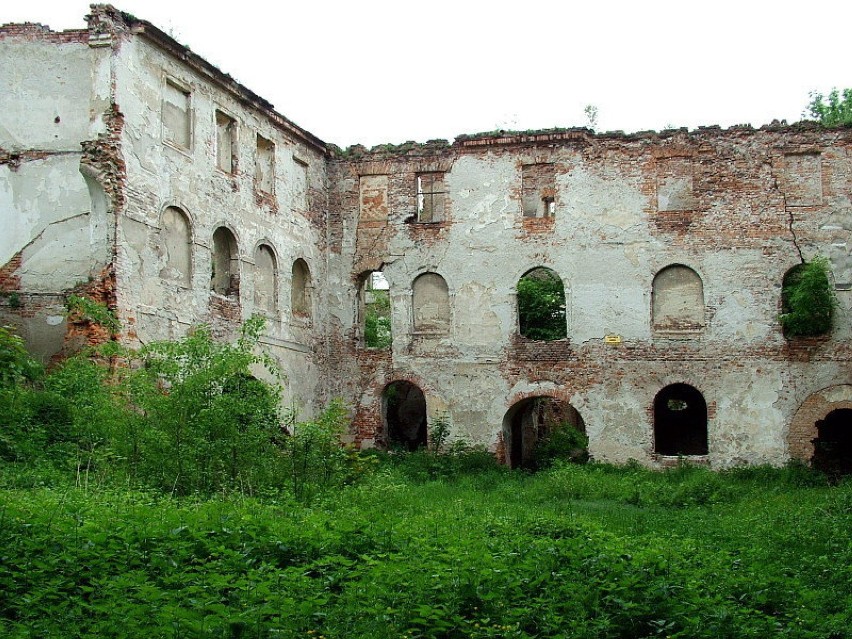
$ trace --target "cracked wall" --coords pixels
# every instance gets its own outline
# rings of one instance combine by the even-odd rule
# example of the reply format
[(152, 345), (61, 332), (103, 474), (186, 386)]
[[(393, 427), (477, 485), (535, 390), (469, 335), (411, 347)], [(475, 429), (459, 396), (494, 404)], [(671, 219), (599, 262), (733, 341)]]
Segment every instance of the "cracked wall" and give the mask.
[[(209, 323), (217, 335), (231, 335), (254, 312), (268, 318), (263, 341), (287, 376), (285, 399), (309, 411), (338, 396), (352, 406), (353, 428), (346, 438), (364, 448), (389, 444), (388, 389), (405, 388), (417, 397), (417, 437), (405, 433), (404, 442), (422, 441), (420, 391), (424, 395), (427, 431), (438, 420), (449, 420), (452, 438), (482, 444), (504, 458), (512, 452), (513, 418), (536, 398), (549, 398), (570, 407), (584, 425), (594, 459), (666, 466), (677, 457), (659, 452), (654, 400), (664, 388), (694, 388), (706, 407), (707, 439), (692, 446), (692, 460), (716, 467), (808, 457), (814, 422), (850, 402), (832, 389), (852, 387), (852, 189), (851, 130), (827, 130), (813, 124), (596, 135), (584, 129), (460, 136), (455, 142), (332, 148), (277, 113), (268, 103), (150, 24), (104, 5), (93, 5), (88, 29), (57, 33), (39, 25), (0, 26), (0, 51), (9, 63), (0, 67), (0, 221), (9, 232), (0, 237), (0, 321), (15, 323), (43, 360), (105, 337), (90, 326), (64, 318), (64, 297), (71, 291), (89, 294), (117, 311), (126, 328), (120, 338), (132, 345), (181, 336), (194, 324)], [(839, 305), (835, 330), (819, 338), (785, 340), (778, 324), (783, 273), (818, 254), (829, 257)], [(564, 284), (565, 338), (542, 342), (520, 335), (517, 304), (518, 279), (538, 267), (552, 270)], [(380, 271), (390, 304), (391, 346), (368, 344), (364, 337), (367, 274)]]
[[(708, 406), (707, 453), (692, 458), (718, 468), (741, 463), (782, 463), (788, 456), (787, 428), (801, 401), (829, 382), (848, 384), (850, 347), (849, 296), (844, 287), (844, 220), (850, 211), (849, 152), (851, 135), (806, 126), (720, 129), (716, 128), (631, 135), (593, 135), (586, 131), (461, 137), (454, 143), (351, 149), (331, 162), (331, 219), (340, 225), (330, 229), (342, 258), (331, 269), (330, 305), (336, 321), (330, 336), (341, 375), (331, 384), (357, 408), (352, 440), (384, 446), (388, 436), (381, 412), (382, 390), (392, 382), (407, 381), (424, 390), (429, 424), (445, 414), (452, 424), (452, 435), (506, 454), (505, 418), (519, 402), (534, 396), (557, 397), (575, 407), (585, 424), (593, 457), (605, 461), (668, 464), (671, 458), (655, 453), (654, 397), (665, 387), (682, 383), (698, 390)], [(801, 258), (832, 254), (840, 308), (836, 330), (826, 338), (788, 342), (781, 333), (778, 320), (782, 275)], [(515, 287), (521, 275), (538, 266), (552, 269), (565, 282), (567, 339), (546, 342), (530, 341), (519, 334)], [(393, 344), (389, 349), (367, 349), (354, 338), (355, 279), (365, 265), (381, 266), (390, 286)], [(421, 222), (418, 216), (419, 174), (441, 170), (448, 214), (439, 224)], [(447, 285), (446, 331), (418, 331), (424, 312), (434, 314), (434, 302), (420, 304), (418, 284), (424, 276), (440, 277)], [(364, 184), (381, 184), (380, 197), (365, 198)], [(791, 163), (791, 151), (808, 150), (804, 160)]]
[[(0, 283), (6, 296), (0, 299), (1, 320), (16, 323), (32, 349), (45, 359), (106, 337), (87, 324), (65, 320), (64, 301), (70, 291), (89, 295), (115, 309), (125, 327), (121, 338), (131, 344), (182, 337), (193, 324), (209, 323), (217, 335), (232, 336), (244, 320), (257, 312), (268, 320), (262, 340), (285, 374), (285, 400), (310, 413), (322, 398), (326, 350), (322, 338), (325, 309), (310, 296), (309, 283), (325, 280), (326, 146), (275, 112), (270, 105), (148, 23), (104, 5), (93, 5), (88, 29), (57, 33), (39, 25), (8, 25), (0, 28), (0, 42), (5, 62), (0, 71), (3, 107), (0, 111), (0, 210), (3, 226), (12, 230), (0, 239)], [(291, 307), (293, 286), (298, 308)]]
[(31, 351), (46, 362), (70, 346), (67, 342), (73, 331), (66, 321), (64, 303), (67, 292), (88, 290), (103, 297), (107, 290), (101, 285), (112, 256), (113, 219), (110, 213), (110, 203), (102, 185), (86, 167), (81, 141), (95, 139), (106, 132), (106, 123), (99, 114), (109, 103), (108, 86), (102, 80), (109, 55), (90, 45), (88, 31), (54, 33), (38, 25), (11, 25), (0, 28), (0, 56), (5, 62), (0, 68), (0, 86), (4, 87), (0, 123), (0, 220), (4, 232), (0, 236), (0, 286), (5, 294), (0, 300), (0, 323), (16, 325)]

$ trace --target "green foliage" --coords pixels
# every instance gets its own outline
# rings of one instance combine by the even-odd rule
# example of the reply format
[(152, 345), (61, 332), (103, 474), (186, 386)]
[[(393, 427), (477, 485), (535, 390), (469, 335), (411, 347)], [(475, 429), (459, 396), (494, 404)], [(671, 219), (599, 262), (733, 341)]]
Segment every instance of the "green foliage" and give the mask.
[(117, 334), (121, 330), (121, 325), (114, 312), (103, 304), (95, 301), (89, 298), (71, 294), (66, 301), (66, 306), (69, 315), (76, 314), (87, 320), (99, 325), (106, 329), (113, 335)]
[(8, 302), (9, 308), (14, 309), (19, 309), (23, 307), (23, 303), (21, 299), (20, 293), (16, 291), (0, 291), (0, 297), (6, 298)]
[(25, 347), (23, 339), (13, 331), (11, 327), (0, 326), (0, 388), (9, 388), (22, 383), (36, 380), (42, 373), (42, 366), (30, 356)]
[(836, 87), (826, 96), (815, 91), (810, 94), (811, 101), (808, 105), (806, 115), (828, 127), (833, 127), (852, 124), (852, 88), (847, 88), (840, 91)]
[(364, 344), (370, 348), (388, 348), (392, 344), (390, 295), (388, 291), (375, 289), (370, 291), (372, 302), (365, 305), (364, 334)]
[(412, 452), (381, 455), (382, 459), (401, 473), (407, 480), (415, 482), (444, 481), (457, 481), (466, 478), (480, 478), (489, 474), (501, 475), (508, 472), (507, 468), (499, 464), (494, 455), (481, 446), (474, 446), (462, 441), (457, 441), (444, 448), (443, 452), (438, 453), (433, 450), (422, 448)]
[(852, 549), (847, 538), (852, 519), (852, 484), (795, 486), (787, 469), (761, 468), (719, 473), (686, 467), (659, 474), (636, 467), (557, 465), (551, 471), (530, 475), (506, 471), (422, 482), (408, 480), (399, 456), (390, 457), (375, 473), (310, 507), (280, 496), (263, 499), (229, 496), (174, 498), (144, 491), (0, 490), (0, 635), (7, 637), (270, 637), (487, 639), (667, 637), (683, 639), (790, 637), (796, 639), (848, 637), (852, 621)]
[(582, 432), (567, 422), (562, 422), (557, 425), (544, 437), (537, 442), (533, 455), (534, 469), (542, 469), (551, 467), (555, 462), (559, 460), (577, 463), (585, 463), (589, 460), (588, 447), (588, 437)]
[(273, 440), (279, 435), (279, 414), (280, 387), (253, 377), (251, 369), (257, 366), (266, 367), (268, 374), (275, 375), (275, 370), (265, 357), (255, 353), (264, 324), (262, 318), (252, 317), (243, 327), (239, 337), (233, 344), (214, 340), (208, 327), (200, 326), (182, 340), (153, 343), (132, 356), (137, 363), (128, 371), (120, 389), (131, 406), (143, 416), (144, 420), (129, 420), (114, 436), (118, 454), (127, 461), (131, 475), (142, 479), (146, 484), (181, 494), (196, 492), (207, 493), (219, 490), (239, 490), (250, 492), (275, 481), (275, 462), (278, 454)]
[(359, 456), (339, 446), (349, 413), (336, 401), (311, 421), (297, 421), (293, 412), (286, 416), (286, 431), (282, 426), (280, 385), (255, 378), (252, 372), (265, 368), (265, 376), (276, 381), (281, 377), (271, 360), (258, 348), (265, 320), (255, 316), (246, 322), (234, 343), (215, 340), (207, 326), (198, 327), (183, 339), (153, 343), (136, 352), (114, 342), (71, 358), (35, 384), (36, 374), (19, 338), (5, 329), (0, 330), (0, 355), (5, 363), (0, 391), (0, 459), (13, 463), (37, 484), (39, 474), (52, 482), (71, 476), (81, 486), (132, 484), (176, 495), (236, 492), (243, 494), (278, 494), (289, 491), (297, 500), (308, 501), (369, 471)]
[(819, 257), (793, 268), (785, 275), (782, 288), (782, 313), (780, 320), (786, 337), (823, 335), (831, 331), (833, 322), (836, 300), (829, 276), (829, 264), (827, 258)]
[(564, 285), (559, 277), (549, 269), (538, 268), (521, 277), (517, 286), (517, 295), (520, 330), (521, 335), (531, 339), (550, 341), (567, 337)]
[[(444, 452), (447, 441), (451, 431), (451, 423), (449, 413), (443, 410), (436, 418), (429, 431), (429, 444), (432, 451), (438, 453)], [(388, 390), (396, 388), (394, 387), (389, 387)]]
[(291, 409), (285, 420), (285, 426), (290, 435), (282, 440), (282, 446), (286, 456), (287, 478), (291, 487), (292, 495), (300, 502), (309, 501), (318, 494), (333, 487), (338, 487), (348, 480), (357, 455), (341, 446), (340, 439), (344, 433), (349, 420), (349, 414), (341, 401), (333, 401), (316, 419), (298, 422), (295, 410)]

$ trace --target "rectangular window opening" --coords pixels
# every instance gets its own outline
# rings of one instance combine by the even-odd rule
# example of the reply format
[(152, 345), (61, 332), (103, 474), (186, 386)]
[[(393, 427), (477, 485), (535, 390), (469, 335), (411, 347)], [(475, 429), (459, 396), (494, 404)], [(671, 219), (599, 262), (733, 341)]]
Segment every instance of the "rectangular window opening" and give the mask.
[(556, 209), (555, 166), (551, 163), (543, 163), (539, 164), (522, 165), (522, 204), (524, 217), (541, 218), (554, 217)]
[(216, 110), (216, 133), (217, 155), (217, 167), (226, 173), (233, 174), (237, 172), (237, 121), (223, 112)]
[(274, 194), (275, 163), (274, 165), (275, 151), (275, 146), (273, 142), (258, 134), (257, 136), (256, 155), (256, 186), (257, 190), (263, 193), (270, 194)]
[(296, 175), (295, 196), (297, 205), (307, 212), (308, 209), (308, 197), (309, 183), (308, 162), (300, 157), (294, 156), (293, 158), (296, 169)]
[(446, 193), (443, 173), (420, 173), (416, 175), (417, 223), (430, 223), (445, 221)]
[(191, 145), (191, 94), (188, 88), (182, 86), (171, 80), (166, 80), (163, 97), (162, 112), (163, 140), (184, 149), (189, 149)]

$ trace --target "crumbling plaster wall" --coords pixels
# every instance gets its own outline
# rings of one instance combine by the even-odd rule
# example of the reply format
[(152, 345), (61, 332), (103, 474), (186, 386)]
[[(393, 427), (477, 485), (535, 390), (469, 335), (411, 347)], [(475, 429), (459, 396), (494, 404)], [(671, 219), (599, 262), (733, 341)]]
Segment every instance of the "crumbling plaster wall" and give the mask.
[(109, 75), (109, 51), (91, 39), (88, 30), (55, 33), (39, 24), (0, 26), (0, 174), (0, 286), (5, 294), (0, 300), (0, 323), (16, 325), (32, 351), (46, 361), (62, 350), (67, 334), (63, 297), (72, 289), (97, 288), (112, 258), (113, 219), (103, 187), (85, 164), (82, 142), (95, 140), (106, 133), (110, 98)]
[[(677, 131), (629, 136), (591, 134), (578, 131), (555, 135), (461, 138), (453, 145), (404, 145), (399, 148), (351, 149), (331, 164), (331, 248), (343, 257), (331, 277), (330, 299), (340, 392), (357, 405), (355, 439), (381, 443), (380, 396), (385, 384), (402, 378), (418, 383), (425, 392), (430, 422), (446, 411), (456, 436), (501, 450), (503, 416), (515, 402), (528, 396), (560, 394), (579, 410), (585, 422), (593, 456), (600, 460), (655, 463), (652, 408), (655, 395), (668, 384), (687, 383), (701, 391), (708, 405), (709, 464), (718, 467), (741, 463), (782, 463), (787, 457), (786, 431), (793, 414), (807, 395), (830, 383), (848, 383), (850, 347), (849, 292), (837, 290), (841, 305), (836, 329), (829, 339), (786, 341), (779, 330), (780, 290), (783, 274), (802, 259), (845, 251), (850, 207), (849, 132), (826, 132), (814, 126)], [(568, 339), (536, 343), (518, 336), (515, 287), (521, 275), (538, 265), (553, 269), (565, 283)], [(654, 274), (673, 263), (688, 266), (702, 278), (705, 325), (690, 331), (655, 330), (651, 317)], [(362, 270), (381, 266), (390, 284), (394, 341), (390, 352), (377, 352), (358, 343), (353, 285)], [(439, 273), (449, 285), (451, 328), (446, 335), (424, 337), (413, 333), (412, 282), (423, 272)], [(551, 219), (522, 217), (521, 167), (538, 163), (555, 164), (555, 216)], [(413, 224), (415, 175), (427, 171), (446, 171), (448, 221), (435, 224)], [(792, 206), (786, 202), (785, 171), (791, 153), (817, 153), (819, 174), (808, 178), (820, 201)], [(362, 175), (387, 175), (387, 222), (379, 226), (359, 220), (358, 184)], [(693, 208), (676, 211), (677, 201)], [(835, 272), (846, 267), (834, 259)]]
[[(143, 35), (124, 40), (116, 59), (117, 99), (126, 117), (122, 143), (127, 170), (127, 206), (119, 220), (117, 269), (119, 306), (131, 329), (130, 337), (142, 342), (180, 337), (192, 326), (206, 321), (221, 335), (232, 335), (240, 323), (256, 312), (266, 316), (267, 327), (262, 340), (285, 373), (285, 401), (296, 403), (310, 414), (322, 392), (325, 350), (322, 334), (325, 321), (323, 304), (316, 303), (307, 315), (291, 310), (292, 264), (302, 258), (309, 266), (312, 286), (321, 286), (325, 279), (325, 207), (326, 177), (324, 151), (284, 132), (269, 113), (218, 82), (216, 78)], [(179, 208), (191, 222), (190, 283), (161, 278), (168, 259), (162, 213), (169, 207)], [(239, 287), (238, 294), (224, 295), (211, 291), (213, 234), (220, 227), (228, 228), (236, 242), (232, 279)], [(163, 95), (167, 83), (174, 83), (188, 93), (188, 145), (182, 146), (168, 142), (163, 121)], [(225, 113), (237, 123), (232, 151), (237, 155), (233, 172), (217, 167), (216, 111)], [(256, 181), (255, 158), (258, 134), (275, 144), (273, 192), (261, 192)], [(260, 245), (270, 246), (276, 267), (275, 274), (263, 271), (262, 295), (275, 288), (274, 303), (256, 306), (255, 288), (259, 270), (268, 265), (269, 257), (258, 266), (254, 260)]]

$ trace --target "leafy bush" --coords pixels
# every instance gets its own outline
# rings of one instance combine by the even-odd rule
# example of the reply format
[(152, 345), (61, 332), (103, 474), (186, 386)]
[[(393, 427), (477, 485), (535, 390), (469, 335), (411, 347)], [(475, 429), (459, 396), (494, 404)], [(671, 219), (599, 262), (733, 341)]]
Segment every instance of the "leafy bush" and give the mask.
[(291, 410), (285, 421), (285, 427), (290, 434), (282, 439), (282, 448), (286, 458), (287, 477), (294, 497), (299, 501), (306, 502), (319, 493), (332, 487), (338, 487), (344, 484), (355, 464), (355, 454), (341, 446), (340, 439), (345, 430), (349, 416), (348, 412), (340, 401), (333, 401), (316, 419), (305, 421), (298, 421), (295, 411)]
[(456, 480), (465, 477), (494, 473), (500, 474), (508, 472), (507, 468), (499, 463), (494, 455), (481, 446), (473, 446), (460, 440), (444, 448), (443, 452), (422, 448), (411, 452), (382, 455), (382, 459), (387, 460), (409, 480), (417, 482), (424, 482), (438, 480)]
[(589, 460), (588, 447), (588, 437), (582, 432), (567, 422), (560, 422), (547, 435), (538, 441), (533, 453), (533, 464), (535, 469), (543, 469), (551, 467), (556, 460), (563, 460), (576, 463), (585, 463)]
[(281, 386), (254, 377), (251, 371), (263, 366), (273, 381), (280, 376), (272, 362), (257, 347), (264, 324), (262, 318), (252, 318), (244, 325), (235, 343), (215, 341), (208, 327), (199, 326), (183, 339), (153, 343), (138, 351), (121, 347), (115, 341), (67, 360), (37, 383), (29, 383), (24, 374), (30, 364), (16, 337), (5, 334), (10, 371), (21, 370), (0, 387), (0, 458), (29, 469), (40, 467), (52, 481), (63, 473), (83, 485), (117, 485), (129, 483), (179, 495), (225, 492), (276, 494), (289, 490), (299, 501), (307, 501), (370, 470), (357, 455), (339, 445), (349, 414), (338, 401), (310, 421), (297, 421), (294, 411), (283, 417), (280, 410)]
[(42, 375), (42, 367), (30, 356), (25, 347), (23, 339), (14, 333), (11, 327), (0, 326), (0, 388), (9, 388), (23, 383), (35, 381)]
[(133, 474), (164, 490), (172, 490), (179, 494), (239, 489), (252, 492), (256, 487), (274, 482), (277, 451), (274, 441), (279, 435), (279, 415), (280, 387), (258, 380), (249, 372), (252, 366), (263, 365), (273, 372), (270, 362), (254, 352), (264, 325), (262, 319), (255, 317), (246, 322), (237, 341), (232, 344), (215, 341), (207, 327), (199, 327), (182, 340), (153, 343), (132, 356), (138, 362), (127, 374), (122, 388), (131, 404), (145, 416), (142, 424), (128, 423), (128, 429), (115, 435), (121, 456), (129, 460)]
[(816, 336), (828, 333), (832, 327), (836, 302), (829, 276), (829, 264), (827, 258), (819, 257), (792, 268), (784, 277), (782, 289), (782, 313), (780, 320), (786, 337), (801, 336)]
[(530, 339), (550, 341), (565, 338), (567, 334), (564, 285), (559, 277), (549, 269), (538, 268), (521, 277), (517, 285), (517, 294), (520, 334)]

